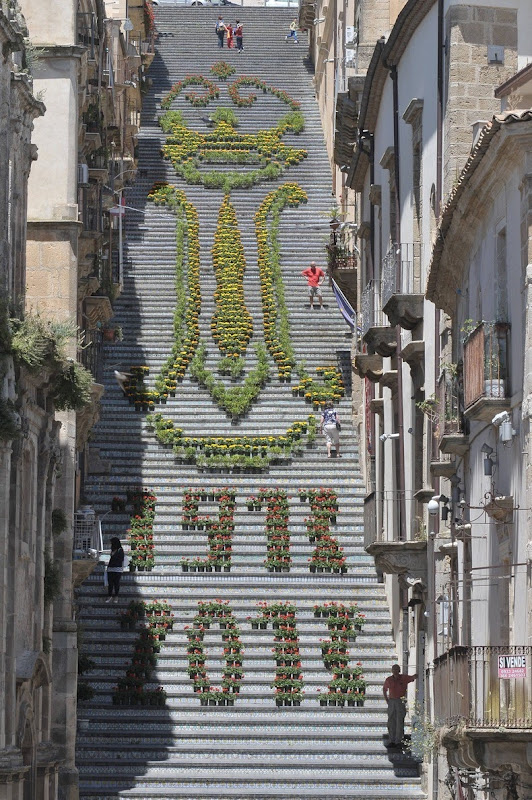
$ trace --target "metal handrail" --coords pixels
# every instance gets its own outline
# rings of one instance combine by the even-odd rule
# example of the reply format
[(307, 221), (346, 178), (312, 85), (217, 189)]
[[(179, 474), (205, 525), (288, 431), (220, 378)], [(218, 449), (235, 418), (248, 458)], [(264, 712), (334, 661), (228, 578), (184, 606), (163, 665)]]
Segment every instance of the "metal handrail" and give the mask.
[(361, 302), (361, 319), (360, 323), (362, 336), (366, 334), (370, 328), (382, 324), (381, 284), (380, 281), (371, 279), (368, 283), (362, 293)]

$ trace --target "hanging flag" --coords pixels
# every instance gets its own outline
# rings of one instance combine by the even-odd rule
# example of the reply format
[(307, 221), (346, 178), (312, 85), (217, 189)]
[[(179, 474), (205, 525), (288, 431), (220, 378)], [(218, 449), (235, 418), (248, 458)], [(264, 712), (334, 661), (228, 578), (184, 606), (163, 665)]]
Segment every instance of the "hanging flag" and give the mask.
[(332, 283), (333, 290), (338, 307), (347, 324), (348, 324), (353, 332), (356, 327), (356, 312), (351, 305), (333, 278)]

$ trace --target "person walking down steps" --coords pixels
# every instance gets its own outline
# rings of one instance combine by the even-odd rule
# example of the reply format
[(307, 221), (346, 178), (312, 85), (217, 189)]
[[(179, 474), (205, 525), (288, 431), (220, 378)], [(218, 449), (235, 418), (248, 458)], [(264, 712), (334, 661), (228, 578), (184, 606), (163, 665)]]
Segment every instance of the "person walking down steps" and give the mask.
[(236, 48), (239, 53), (243, 51), (243, 29), (242, 25), (239, 20), (236, 20), (234, 34), (236, 41)]
[(285, 38), (286, 41), (291, 40), (296, 44), (298, 44), (298, 39), (297, 35), (298, 27), (298, 19), (296, 16), (290, 24), (290, 32)]
[(389, 740), (385, 747), (390, 748), (400, 748), (404, 735), (404, 721), (406, 714), (406, 702), (405, 700), (407, 685), (417, 679), (418, 675), (409, 676), (408, 674), (402, 674), (399, 664), (392, 665), (392, 675), (388, 676), (383, 685), (383, 693), (388, 705), (388, 728)]
[(224, 43), (224, 35), (227, 29), (223, 20), (222, 16), (219, 16), (216, 25), (215, 29), (218, 40), (218, 46), (223, 49)]
[(120, 580), (122, 575), (125, 556), (119, 537), (112, 537), (110, 542), (111, 548), (111, 554), (107, 568), (108, 596), (106, 603), (112, 602), (117, 603), (118, 599)]

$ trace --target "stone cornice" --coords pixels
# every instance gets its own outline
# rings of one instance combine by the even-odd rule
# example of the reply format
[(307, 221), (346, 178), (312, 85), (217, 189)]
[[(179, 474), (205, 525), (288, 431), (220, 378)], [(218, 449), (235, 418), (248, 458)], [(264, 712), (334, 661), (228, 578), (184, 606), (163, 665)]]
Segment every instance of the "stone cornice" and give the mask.
[(76, 45), (62, 45), (42, 43), (35, 42), (34, 45), (43, 51), (41, 58), (43, 59), (62, 59), (69, 58), (80, 59), (87, 51), (87, 47)]
[[(385, 84), (389, 74), (389, 66), (398, 64), (413, 35), (423, 20), (435, 4), (437, 0), (408, 0), (398, 16), (389, 37), (386, 42), (382, 39), (378, 41), (366, 75), (359, 114), (359, 130), (365, 130), (374, 131), (379, 111)], [(361, 192), (369, 160), (366, 154), (358, 148), (351, 169), (348, 175), (347, 186)]]
[(68, 220), (70, 219), (28, 219), (27, 224), (28, 230), (32, 227), (49, 227), (53, 229), (58, 229), (63, 228), (67, 230), (73, 228), (83, 229), (83, 223), (74, 219)]
[(423, 587), (427, 587), (427, 541), (385, 541), (383, 542), (375, 542), (366, 547), (366, 552), (374, 557), (377, 568), (385, 573), (399, 575), (401, 582), (405, 585), (421, 582)]
[[(453, 190), (442, 213), (429, 267), (426, 297), (453, 317), (456, 300), (466, 262), (477, 231), (476, 220), (482, 216), (480, 209), (486, 198), (492, 197), (494, 188), (507, 173), (511, 164), (518, 164), (524, 152), (532, 146), (532, 111), (526, 110), (494, 116), (491, 122), (486, 125)], [(462, 223), (466, 218), (467, 224)]]
[(16, 85), (18, 90), (22, 96), (25, 106), (25, 110), (32, 112), (32, 117), (35, 118), (39, 116), (43, 116), (46, 110), (45, 104), (34, 96), (33, 92), (26, 75), (22, 73), (12, 73), (11, 80)]
[(23, 33), (14, 26), (11, 20), (9, 20), (0, 10), (0, 40), (2, 44), (9, 42), (14, 42), (21, 50), (23, 47)]

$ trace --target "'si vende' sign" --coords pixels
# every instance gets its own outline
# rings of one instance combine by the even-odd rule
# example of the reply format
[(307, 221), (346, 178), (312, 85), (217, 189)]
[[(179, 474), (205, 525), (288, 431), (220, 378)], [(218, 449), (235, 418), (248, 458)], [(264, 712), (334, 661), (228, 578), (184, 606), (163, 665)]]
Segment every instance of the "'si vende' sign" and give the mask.
[(498, 675), (499, 679), (523, 678), (526, 677), (526, 655), (502, 655), (498, 657)]

